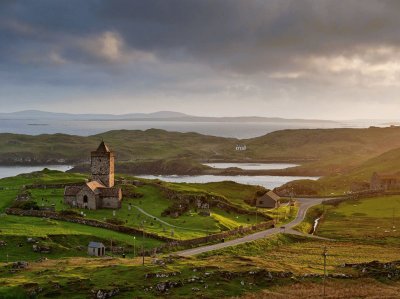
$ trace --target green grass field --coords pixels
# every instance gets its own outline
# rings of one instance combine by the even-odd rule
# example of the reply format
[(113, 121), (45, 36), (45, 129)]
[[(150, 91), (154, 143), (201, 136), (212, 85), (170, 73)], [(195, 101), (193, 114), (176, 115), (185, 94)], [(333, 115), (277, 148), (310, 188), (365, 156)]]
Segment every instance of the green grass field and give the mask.
[[(148, 232), (177, 239), (189, 239), (223, 231), (243, 226), (252, 225), (264, 220), (262, 214), (268, 215), (275, 212), (260, 210), (258, 216), (225, 211), (218, 208), (212, 208), (210, 217), (202, 216), (193, 208), (177, 218), (161, 215), (163, 211), (173, 204), (173, 201), (166, 199), (158, 188), (149, 183), (133, 189), (138, 193), (143, 194), (142, 198), (134, 198), (124, 197), (121, 209), (115, 211), (115, 217), (112, 209), (90, 210), (83, 210), (75, 209), (76, 212), (84, 212), (88, 218), (104, 221), (111, 219), (118, 219), (125, 225), (143, 229)], [(0, 202), (0, 210), (12, 205), (16, 196), (20, 191), (23, 185), (38, 184), (47, 184), (73, 182), (81, 182), (85, 179), (84, 175), (45, 170), (45, 171), (8, 178), (0, 180)], [(186, 184), (171, 184), (165, 183), (167, 187), (172, 187), (176, 190), (188, 193), (208, 193), (223, 196), (237, 206), (253, 211), (255, 209), (246, 204), (244, 200), (254, 197), (255, 193), (261, 187), (242, 185), (230, 182), (203, 185), (197, 183), (190, 187)], [(29, 189), (33, 201), (37, 202), (38, 206), (54, 206), (57, 211), (70, 209), (63, 201), (63, 188), (56, 189)], [(136, 209), (135, 206), (140, 208), (154, 217), (149, 216)], [(159, 218), (167, 224), (158, 221), (155, 217)], [(131, 204), (131, 210), (128, 209)]]
[(86, 177), (85, 175), (77, 174), (72, 174), (56, 171), (46, 170), (42, 170), (44, 171), (28, 174), (24, 174), (13, 177), (11, 177), (0, 179), (0, 212), (11, 205), (19, 192), (24, 185), (39, 184), (50, 184), (82, 182)]
[(343, 240), (355, 240), (358, 242), (366, 242), (384, 245), (393, 244), (400, 245), (400, 196), (387, 196), (385, 197), (379, 197), (348, 201), (340, 203), (337, 207), (326, 205), (327, 209), (326, 214), (317, 231), (318, 235), (325, 237)]
[[(186, 298), (201, 297), (210, 298), (239, 296), (247, 294), (253, 298), (261, 291), (274, 290), (297, 283), (299, 288), (304, 283), (321, 283), (321, 279), (294, 279), (286, 278), (268, 280), (266, 275), (254, 275), (250, 273), (260, 271), (283, 272), (290, 271), (297, 276), (314, 273), (319, 274), (323, 273), (322, 251), (325, 245), (328, 249), (327, 268), (329, 273), (343, 273), (357, 275), (354, 269), (340, 267), (345, 263), (358, 263), (379, 260), (383, 262), (397, 260), (398, 254), (394, 247), (381, 247), (376, 245), (356, 244), (349, 242), (330, 242), (310, 239), (298, 236), (278, 235), (269, 239), (261, 240), (221, 250), (194, 258), (176, 259), (164, 266), (158, 266), (151, 263), (149, 258), (146, 258), (146, 265), (142, 267), (140, 259), (94, 259), (72, 258), (31, 264), (29, 269), (11, 274), (4, 265), (0, 267), (0, 296), (6, 294), (14, 296), (19, 295), (23, 298), (28, 293), (37, 287), (41, 288), (40, 297), (61, 296), (73, 298), (81, 298), (90, 295), (91, 290), (119, 288), (121, 293), (115, 298), (157, 298), (161, 297), (178, 298)], [(182, 284), (164, 293), (155, 292), (156, 283), (167, 282), (181, 282)], [(339, 283), (345, 280), (328, 280), (329, 284)], [(145, 278), (145, 274), (151, 274), (150, 278)], [(370, 279), (373, 284), (378, 280)], [(165, 277), (159, 274), (169, 275)], [(155, 277), (158, 272), (159, 277)]]
[[(246, 215), (234, 213), (229, 213), (220, 209), (212, 209), (211, 213), (211, 217), (199, 216), (197, 212), (191, 210), (177, 218), (165, 216), (161, 216), (161, 213), (173, 203), (169, 200), (164, 198), (158, 189), (150, 185), (146, 185), (137, 188), (135, 190), (145, 196), (141, 198), (124, 198), (121, 209), (116, 210), (116, 217), (113, 216), (113, 210), (108, 209), (96, 210), (82, 210), (86, 214), (86, 217), (103, 221), (114, 218), (123, 221), (124, 225), (141, 228), (144, 223), (144, 230), (162, 235), (179, 239), (185, 239), (203, 236), (210, 233), (214, 233), (233, 228), (243, 225), (244, 226), (256, 223), (256, 217), (252, 215)], [(32, 198), (40, 205), (49, 205), (54, 204), (57, 211), (70, 208), (63, 203), (63, 189), (36, 189), (32, 191)], [(140, 207), (146, 212), (168, 223), (178, 227), (172, 227), (159, 222), (137, 210), (134, 206)], [(129, 211), (129, 204), (133, 207)], [(173, 236), (170, 234), (173, 229)], [(75, 209), (79, 213), (81, 210)], [(261, 217), (257, 220), (261, 221)]]
[[(104, 229), (98, 228), (72, 223), (32, 217), (21, 217), (8, 215), (0, 216), (0, 240), (7, 242), (7, 246), (0, 246), (0, 262), (6, 261), (8, 256), (9, 261), (22, 260), (34, 260), (40, 257), (57, 258), (75, 256), (86, 256), (86, 247), (90, 241), (100, 241), (109, 247), (113, 241), (113, 246), (119, 246), (126, 247), (128, 251), (132, 251), (134, 244), (138, 248), (143, 245), (147, 249), (159, 246), (163, 242), (148, 238), (143, 239), (141, 235), (133, 236)], [(27, 238), (36, 238), (41, 244), (52, 247), (51, 253), (47, 254), (34, 253), (32, 249), (32, 244), (27, 243)], [(82, 245), (84, 249), (77, 249)], [(24, 244), (20, 248), (19, 244)]]
[[(210, 298), (225, 296), (239, 296), (246, 295), (253, 298), (270, 291), (289, 292), (288, 286), (293, 284), (293, 279), (265, 280), (260, 277), (256, 278), (248, 273), (264, 270), (275, 272), (283, 272), (290, 271), (297, 276), (323, 273), (323, 263), (322, 252), (326, 246), (328, 254), (327, 261), (327, 274), (340, 273), (356, 276), (360, 274), (355, 269), (341, 267), (346, 263), (361, 263), (374, 261), (387, 262), (399, 260), (400, 256), (399, 251), (398, 235), (378, 236), (370, 233), (372, 225), (379, 221), (393, 218), (393, 207), (398, 207), (400, 197), (388, 197), (367, 199), (342, 203), (337, 206), (324, 205), (325, 217), (317, 233), (337, 240), (325, 240), (313, 239), (301, 236), (281, 234), (268, 238), (203, 254), (197, 257), (178, 259), (164, 266), (156, 266), (147, 258), (145, 267), (140, 265), (140, 259), (96, 259), (70, 258), (31, 264), (29, 269), (10, 274), (6, 266), (0, 266), (0, 297), (6, 295), (23, 298), (36, 287), (41, 287), (41, 296), (67, 296), (73, 298), (88, 296), (93, 289), (107, 289), (120, 288), (121, 294), (116, 298), (155, 298), (161, 295), (153, 289), (156, 284), (164, 281), (184, 282), (183, 285), (172, 289), (163, 295), (178, 298), (187, 298), (199, 296)], [(318, 294), (316, 288), (321, 287), (321, 279), (311, 278), (311, 280), (303, 279), (295, 279), (297, 287), (301, 289), (309, 283), (315, 283), (313, 291)], [(360, 225), (355, 229), (348, 231), (349, 223), (342, 221), (347, 218), (357, 218)], [(369, 280), (372, 285), (382, 283), (392, 283), (385, 277)], [(342, 285), (343, 280), (328, 279), (328, 287), (333, 291), (333, 285)], [(176, 273), (168, 278), (154, 277), (155, 273)], [(20, 223), (16, 222), (9, 230), (18, 231)], [(354, 285), (359, 284), (357, 279), (346, 279)], [(58, 223), (51, 231), (57, 233), (60, 228)], [(147, 273), (154, 273), (152, 278), (144, 278)], [(32, 226), (40, 230), (41, 226), (33, 222)], [(321, 206), (317, 206), (312, 213), (319, 212)], [(35, 218), (35, 222), (49, 221)], [(144, 290), (151, 286), (153, 290)], [(400, 219), (395, 216), (395, 223)], [(45, 224), (43, 229), (49, 226)]]

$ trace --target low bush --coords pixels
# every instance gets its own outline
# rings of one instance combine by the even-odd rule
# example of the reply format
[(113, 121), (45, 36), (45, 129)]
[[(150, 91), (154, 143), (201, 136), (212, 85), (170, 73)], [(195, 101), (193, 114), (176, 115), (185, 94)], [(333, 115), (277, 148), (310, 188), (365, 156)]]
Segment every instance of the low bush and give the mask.
[(12, 204), (12, 208), (15, 208), (25, 210), (38, 210), (40, 209), (36, 202), (31, 200), (27, 200), (29, 201), (15, 201), (13, 205)]
[(113, 218), (109, 218), (105, 220), (107, 221), (106, 222), (111, 224), (118, 225), (123, 225), (124, 223), (125, 222), (119, 219)]
[(83, 216), (79, 213), (75, 211), (71, 210), (61, 210), (59, 213), (60, 215), (70, 217), (81, 217)]

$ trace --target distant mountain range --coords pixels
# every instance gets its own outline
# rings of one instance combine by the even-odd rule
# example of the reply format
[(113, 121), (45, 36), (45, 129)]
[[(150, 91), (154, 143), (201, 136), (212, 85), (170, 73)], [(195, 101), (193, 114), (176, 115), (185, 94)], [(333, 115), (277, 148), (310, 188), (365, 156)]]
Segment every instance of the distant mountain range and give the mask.
[(273, 117), (244, 116), (242, 117), (211, 117), (193, 116), (178, 112), (168, 111), (162, 111), (151, 113), (133, 113), (117, 115), (111, 114), (77, 114), (63, 113), (49, 112), (37, 110), (26, 110), (22, 111), (9, 113), (0, 113), (0, 119), (14, 119), (37, 120), (101, 120), (108, 121), (106, 120), (118, 121), (135, 120), (150, 121), (161, 120), (165, 121), (200, 122), (267, 122), (276, 123), (280, 122), (285, 123), (291, 122), (298, 123), (329, 123), (333, 124), (338, 122), (327, 120), (303, 119), (289, 119)]

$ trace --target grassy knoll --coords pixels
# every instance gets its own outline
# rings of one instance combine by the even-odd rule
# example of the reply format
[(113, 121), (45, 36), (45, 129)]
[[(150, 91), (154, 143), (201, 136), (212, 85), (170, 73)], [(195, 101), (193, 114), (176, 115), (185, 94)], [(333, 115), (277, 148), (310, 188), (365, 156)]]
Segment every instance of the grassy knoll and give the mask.
[(355, 240), (359, 242), (365, 242), (385, 245), (392, 244), (400, 245), (400, 196), (388, 196), (384, 197), (379, 197), (348, 201), (340, 203), (338, 206), (332, 206), (326, 205), (327, 209), (325, 215), (317, 232), (318, 235), (330, 238), (345, 240)]
[[(113, 241), (113, 246), (121, 246), (127, 248), (131, 252), (134, 245), (139, 246), (143, 245), (147, 248), (157, 247), (163, 243), (154, 239), (146, 238), (143, 240), (141, 236), (136, 236), (136, 241), (132, 236), (103, 229), (66, 222), (30, 217), (21, 217), (8, 215), (0, 216), (0, 240), (7, 242), (7, 246), (0, 246), (0, 262), (7, 261), (7, 253), (9, 261), (22, 260), (34, 260), (40, 257), (57, 258), (75, 256), (87, 256), (87, 244), (91, 241), (101, 241), (109, 247)], [(51, 247), (51, 253), (47, 254), (34, 253), (32, 249), (32, 244), (26, 242), (27, 238), (35, 238), (42, 245)]]
[[(116, 216), (113, 216), (113, 210), (108, 209), (94, 210), (85, 210), (86, 217), (103, 221), (107, 219), (118, 219), (128, 226), (137, 227), (143, 227), (147, 231), (174, 238), (181, 239), (193, 238), (202, 236), (241, 226), (253, 224), (256, 222), (256, 217), (251, 215), (244, 215), (231, 212), (229, 213), (220, 209), (211, 209), (211, 217), (200, 216), (195, 210), (190, 210), (177, 218), (173, 218), (168, 216), (161, 216), (162, 212), (170, 206), (172, 202), (164, 197), (156, 187), (149, 185), (145, 185), (134, 189), (139, 193), (143, 194), (143, 198), (124, 198), (121, 209), (116, 211)], [(69, 207), (63, 203), (63, 189), (37, 189), (32, 191), (32, 199), (38, 202), (39, 206), (43, 203), (46, 205), (54, 204), (57, 210), (69, 209)], [(176, 227), (172, 227), (162, 223), (144, 214), (135, 208), (135, 206), (139, 207), (149, 214), (154, 216)], [(129, 210), (129, 204), (131, 204), (131, 210)], [(74, 209), (79, 212), (82, 210)], [(173, 229), (173, 235), (170, 233)]]
[(0, 135), (0, 152), (1, 156), (0, 161), (4, 163), (12, 163), (16, 157), (29, 158), (34, 161), (43, 163), (50, 160), (65, 159), (69, 162), (75, 163), (87, 160), (89, 152), (97, 147), (102, 138), (106, 141), (117, 154), (119, 161), (129, 161), (139, 159), (163, 159), (189, 157), (194, 158), (201, 158), (222, 155), (230, 153), (234, 153), (234, 146), (238, 140), (227, 138), (208, 136), (195, 133), (188, 133), (168, 132), (163, 130), (151, 129), (146, 131), (132, 130), (125, 130), (111, 131), (96, 135), (86, 137), (61, 134), (46, 134), (35, 136), (4, 133)]
[(64, 173), (65, 172), (46, 170), (45, 170), (28, 174), (22, 174), (17, 176), (0, 179), (0, 212), (2, 212), (5, 208), (10, 206), (23, 186), (33, 184), (50, 184), (67, 183), (82, 182), (86, 177), (85, 175)]
[(230, 181), (225, 181), (223, 182), (213, 182), (201, 184), (189, 183), (162, 183), (167, 187), (174, 190), (190, 193), (200, 193), (205, 192), (213, 194), (227, 198), (231, 202), (236, 205), (247, 209), (252, 207), (247, 203), (253, 200), (257, 191), (265, 190), (259, 186), (245, 185), (247, 186)]
[[(260, 191), (266, 191), (262, 186), (245, 185), (230, 181), (224, 181), (222, 182), (213, 182), (201, 184), (191, 183), (179, 183), (161, 182), (162, 185), (170, 189), (191, 194), (199, 194), (206, 193), (224, 198), (234, 205), (243, 209), (255, 212), (256, 208), (249, 204), (256, 197), (256, 193)], [(286, 206), (283, 206), (278, 209), (272, 209), (258, 208), (257, 211), (260, 217), (261, 214), (276, 220), (279, 223), (285, 223), (294, 218), (297, 212), (297, 208), (295, 207), (291, 208)], [(256, 220), (256, 216), (230, 215), (229, 213), (230, 218), (235, 220), (235, 222), (239, 221), (240, 225), (254, 224)], [(220, 215), (220, 210), (216, 213)], [(257, 220), (262, 221), (261, 217)]]
[[(162, 216), (162, 212), (174, 203), (167, 199), (158, 188), (150, 184), (133, 188), (135, 193), (142, 194), (142, 198), (134, 198), (124, 197), (121, 209), (116, 211), (116, 216), (113, 215), (113, 210), (107, 209), (95, 210), (85, 210), (86, 217), (103, 221), (111, 219), (118, 219), (125, 225), (144, 229), (149, 232), (178, 239), (188, 239), (207, 235), (242, 226), (251, 225), (261, 221), (261, 217), (230, 212), (215, 208), (211, 208), (211, 217), (202, 216), (193, 208), (177, 218)], [(0, 208), (4, 209), (12, 204), (23, 185), (36, 184), (47, 184), (73, 182), (81, 182), (85, 179), (84, 175), (45, 170), (30, 174), (26, 174), (0, 180), (0, 186), (4, 189), (0, 190)], [(259, 187), (241, 185), (230, 182), (224, 182), (219, 184), (210, 184), (209, 189), (198, 184), (196, 188), (185, 184), (170, 184), (177, 190), (184, 191), (189, 193), (193, 191), (198, 192), (220, 192), (225, 195), (227, 200), (236, 203), (240, 202), (249, 209), (255, 209), (245, 204), (244, 200), (253, 196)], [(63, 203), (63, 188), (53, 188), (46, 189), (28, 189), (31, 199), (41, 206), (49, 206), (54, 205), (57, 212), (71, 208)], [(169, 224), (162, 223), (138, 210), (135, 206), (140, 208), (149, 214), (162, 220)], [(230, 186), (234, 186), (233, 190), (229, 191)], [(78, 208), (74, 211), (81, 212)], [(131, 204), (131, 210), (128, 209)]]

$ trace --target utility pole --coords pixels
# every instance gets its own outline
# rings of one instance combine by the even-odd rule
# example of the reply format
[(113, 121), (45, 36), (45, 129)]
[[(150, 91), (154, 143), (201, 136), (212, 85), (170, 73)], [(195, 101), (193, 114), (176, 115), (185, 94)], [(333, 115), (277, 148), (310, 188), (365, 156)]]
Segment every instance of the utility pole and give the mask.
[(326, 268), (327, 251), (327, 247), (325, 245), (323, 253), (324, 264), (324, 268), (323, 285), (323, 297), (327, 296), (326, 295), (326, 275), (327, 277)]
[(279, 219), (280, 221), (279, 216), (279, 209), (276, 209), (276, 219), (277, 217), (276, 223), (279, 224)]
[(134, 252), (133, 256), (135, 259), (136, 255), (136, 245), (135, 247), (136, 243), (135, 245), (136, 241), (136, 236), (134, 236)]
[(293, 187), (291, 187), (291, 192), (289, 206), (289, 217), (291, 217), (292, 211), (292, 205), (294, 204), (293, 199), (294, 194)]
[(392, 223), (392, 229), (395, 229), (395, 208), (393, 208), (393, 212)]
[(142, 224), (142, 230), (143, 234), (142, 243), (142, 264), (144, 267), (145, 261), (144, 245), (145, 236), (144, 229), (144, 222), (145, 222), (143, 219)]
[(258, 210), (257, 205), (255, 210), (256, 212), (256, 226), (258, 223)]

